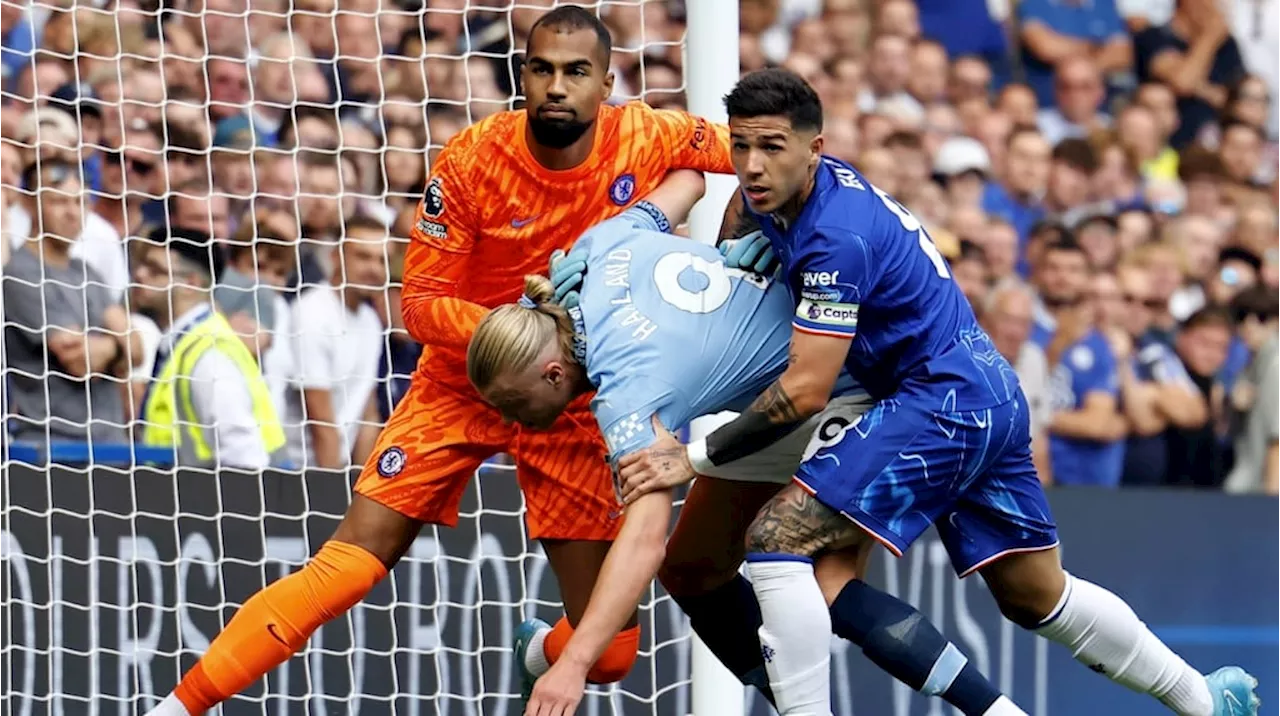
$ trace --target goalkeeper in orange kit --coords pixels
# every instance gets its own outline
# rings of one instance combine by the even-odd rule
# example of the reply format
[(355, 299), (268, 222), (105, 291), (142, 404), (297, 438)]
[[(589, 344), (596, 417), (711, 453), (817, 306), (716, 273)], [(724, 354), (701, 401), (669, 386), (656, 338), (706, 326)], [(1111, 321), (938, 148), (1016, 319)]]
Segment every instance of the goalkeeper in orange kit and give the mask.
[[(405, 261), (403, 306), (406, 328), (426, 348), (410, 389), (388, 421), (355, 487), (355, 496), (337, 531), (302, 570), (274, 583), (247, 601), (174, 691), (149, 716), (196, 716), (246, 688), (294, 654), (322, 624), (339, 616), (365, 597), (407, 550), (424, 524), (457, 525), (459, 503), (468, 482), (485, 459), (501, 451), (513, 455), (525, 501), (530, 536), (540, 540), (559, 583), (567, 616), (540, 637), (530, 657), (551, 664), (559, 658), (587, 604), (599, 570), (621, 525), (605, 449), (584, 395), (547, 431), (532, 432), (507, 423), (469, 387), (464, 353), (474, 327), (490, 308), (517, 299), (524, 274), (545, 272), (552, 251), (569, 248), (581, 233), (653, 192), (677, 168), (732, 174), (727, 128), (680, 112), (658, 111), (636, 102), (620, 107), (603, 105), (612, 90), (610, 34), (594, 15), (576, 6), (561, 6), (547, 14), (532, 28), (521, 78), (527, 109), (500, 113), (466, 129), (447, 143), (433, 165)], [(640, 634), (634, 618), (586, 674), (594, 682), (620, 681), (634, 663)], [(687, 191), (677, 175), (663, 191)]]

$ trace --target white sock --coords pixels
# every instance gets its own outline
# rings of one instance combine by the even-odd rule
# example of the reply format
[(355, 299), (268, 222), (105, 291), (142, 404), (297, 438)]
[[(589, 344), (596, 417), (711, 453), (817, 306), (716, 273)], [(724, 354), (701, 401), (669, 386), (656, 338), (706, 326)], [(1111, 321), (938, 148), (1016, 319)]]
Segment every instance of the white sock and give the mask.
[(525, 653), (525, 668), (536, 677), (540, 677), (550, 669), (550, 663), (544, 651), (545, 638), (551, 631), (550, 627), (537, 631), (531, 638)]
[(1067, 646), (1078, 661), (1118, 683), (1138, 692), (1152, 695), (1181, 716), (1213, 716), (1212, 697), (1203, 676), (1159, 640), (1122, 599), (1106, 589), (1066, 574), (1066, 587), (1056, 609), (1035, 631), (1041, 636)]
[(171, 693), (156, 707), (145, 714), (145, 716), (195, 716), (188, 712), (183, 704)]
[(1005, 696), (1001, 696), (984, 713), (983, 716), (1028, 716), (1025, 712)]
[(829, 663), (831, 623), (829, 611), (814, 574), (811, 561), (779, 560), (748, 561), (747, 568), (761, 609), (763, 626), (758, 630), (771, 687), (780, 716), (831, 716)]

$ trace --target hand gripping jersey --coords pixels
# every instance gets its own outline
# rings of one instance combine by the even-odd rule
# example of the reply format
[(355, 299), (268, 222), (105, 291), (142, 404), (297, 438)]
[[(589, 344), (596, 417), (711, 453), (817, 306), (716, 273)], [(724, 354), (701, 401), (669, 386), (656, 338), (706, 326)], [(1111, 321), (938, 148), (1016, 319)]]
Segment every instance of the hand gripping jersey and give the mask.
[[(585, 364), (590, 382), (598, 388), (592, 406), (612, 459), (648, 446), (655, 440), (650, 420), (655, 413), (671, 431), (702, 415), (744, 408), (784, 371), (787, 364), (792, 306), (786, 287), (759, 276), (726, 267), (716, 248), (660, 232), (661, 214), (642, 205), (591, 229), (575, 246), (588, 252), (588, 267), (580, 305), (581, 332), (586, 336)], [(849, 396), (863, 392), (850, 380), (842, 378), (836, 395)]]
[(780, 258), (796, 305), (794, 327), (804, 332), (855, 337), (845, 367), (876, 398), (898, 393), (927, 393), (937, 399), (939, 409), (985, 408), (1011, 401), (1018, 390), (1016, 375), (977, 323), (971, 307), (951, 277), (947, 264), (915, 217), (845, 163), (825, 156), (818, 167), (815, 188), (798, 218), (785, 228), (768, 216), (758, 217)]

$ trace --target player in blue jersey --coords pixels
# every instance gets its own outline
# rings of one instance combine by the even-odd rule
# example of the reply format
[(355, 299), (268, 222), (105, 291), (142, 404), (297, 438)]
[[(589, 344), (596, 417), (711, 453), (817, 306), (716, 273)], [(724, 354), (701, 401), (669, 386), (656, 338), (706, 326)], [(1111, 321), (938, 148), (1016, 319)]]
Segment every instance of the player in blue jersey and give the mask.
[[(595, 390), (591, 405), (613, 461), (647, 446), (656, 438), (655, 425), (678, 427), (703, 414), (741, 409), (785, 369), (793, 308), (787, 288), (757, 274), (728, 268), (715, 248), (668, 235), (669, 215), (678, 217), (692, 202), (672, 197), (662, 187), (657, 195), (586, 233), (573, 248), (587, 277), (575, 305), (566, 310), (552, 303), (550, 281), (529, 276), (521, 303), (496, 308), (481, 321), (468, 348), (468, 373), (473, 386), (510, 421), (535, 429), (550, 425), (575, 398)], [(655, 492), (631, 505), (584, 615), (553, 668), (535, 659), (548, 650), (525, 648), (532, 640), (549, 638), (547, 624), (523, 624), (516, 654), (525, 675), (529, 714), (571, 714), (582, 694), (585, 671), (626, 621), (662, 563), (662, 580), (710, 648), (739, 678), (770, 696), (756, 631), (761, 619), (750, 584), (737, 572), (743, 558), (745, 530), (760, 507), (788, 482), (804, 455), (857, 418), (871, 404), (866, 393), (845, 376), (825, 409), (764, 450), (707, 471), (691, 488), (671, 540), (664, 546), (672, 502), (669, 491)], [(832, 554), (822, 558), (823, 581), (833, 593), (855, 576), (857, 567), (848, 555)], [(952, 653), (953, 680), (987, 682), (954, 647), (943, 641)], [(937, 631), (922, 621), (915, 629)]]
[(889, 643), (877, 645), (918, 664), (940, 649), (914, 631), (898, 607), (865, 597), (860, 581), (851, 582), (826, 611), (811, 559), (828, 551), (880, 543), (898, 555), (934, 523), (959, 575), (980, 572), (1007, 618), (1071, 649), (1083, 664), (1188, 716), (1256, 715), (1255, 680), (1234, 666), (1203, 677), (1157, 639), (1122, 599), (1102, 588), (1064, 572), (1060, 564), (1056, 531), (1031, 460), (1028, 407), (1012, 369), (982, 330), (919, 220), (847, 164), (822, 155), (822, 107), (812, 88), (789, 71), (765, 70), (747, 75), (727, 97), (734, 163), (748, 211), (760, 221), (796, 303), (788, 368), (739, 417), (686, 448), (663, 433), (652, 447), (619, 461), (626, 500), (653, 487), (662, 489), (766, 446), (823, 408), (835, 379), (845, 368), (879, 401), (869, 412), (805, 461), (790, 484), (763, 508), (748, 532), (748, 571), (760, 602), (771, 687), (782, 714), (830, 714), (827, 645), (811, 638), (832, 628), (845, 637), (876, 632)]

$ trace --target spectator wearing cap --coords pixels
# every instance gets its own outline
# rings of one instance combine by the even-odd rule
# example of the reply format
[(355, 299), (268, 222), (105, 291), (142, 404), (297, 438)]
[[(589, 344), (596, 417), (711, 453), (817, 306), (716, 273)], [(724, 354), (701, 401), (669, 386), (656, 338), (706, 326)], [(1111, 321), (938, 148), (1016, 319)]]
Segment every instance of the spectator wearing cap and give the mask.
[(209, 247), (203, 242), (193, 241), (179, 232), (163, 241), (139, 240), (134, 252), (135, 305), (150, 314), (163, 332), (155, 359), (152, 382), (146, 394), (142, 411), (142, 442), (147, 445), (174, 448), (176, 461), (181, 465), (220, 466), (251, 470), (269, 467), (273, 457), (285, 444), (284, 431), (255, 358), (209, 298), (213, 282)]
[(1179, 151), (1191, 143), (1205, 124), (1211, 122), (1226, 101), (1227, 88), (1246, 75), (1239, 47), (1231, 36), (1228, 23), (1216, 0), (1178, 0), (1173, 16), (1167, 24), (1145, 30), (1137, 35), (1134, 42), (1137, 74), (1142, 82), (1154, 80), (1168, 84), (1178, 97), (1179, 126), (1169, 141)]
[(49, 440), (99, 441), (118, 442), (124, 438), (124, 420), (122, 379), (132, 361), (141, 358), (141, 344), (130, 331), (126, 313), (99, 273), (71, 251), (83, 232), (82, 187), (78, 168), (74, 164), (53, 160), (26, 169), (22, 180), (33, 192), (25, 198), (34, 226), (31, 238), (15, 250), (4, 270), (3, 299), (5, 311), (4, 344), (10, 402), (16, 421), (15, 439), (43, 444)]
[(1095, 325), (1092, 304), (1086, 300), (1090, 281), (1088, 262), (1084, 250), (1071, 239), (1063, 238), (1044, 247), (1036, 275), (1036, 282), (1043, 308), (1032, 330), (1032, 339), (1044, 350), (1051, 371), (1050, 388), (1052, 415), (1048, 428), (1050, 436), (1050, 456), (1055, 482), (1062, 485), (1084, 484), (1113, 487), (1120, 483), (1123, 463), (1126, 422), (1120, 411), (1119, 398), (1120, 378), (1111, 345)]
[[(102, 203), (101, 199), (89, 203), (81, 213), (81, 233), (70, 247), (72, 257), (83, 261), (94, 269), (114, 300), (120, 300), (128, 283), (128, 270), (120, 235), (101, 211)], [(31, 148), (24, 152), (24, 179), (39, 177), (34, 171), (38, 157), (44, 162), (54, 161), (74, 168), (81, 187), (85, 184), (84, 171), (75, 151), (78, 135), (75, 123), (65, 112), (52, 108), (42, 108), (28, 115), (18, 130), (18, 141), (29, 144)], [(35, 208), (28, 202), (14, 202), (5, 211), (5, 231), (13, 249), (28, 239), (38, 239), (33, 222)]]
[[(1211, 268), (1210, 275), (1203, 281), (1205, 305), (1229, 308), (1233, 306), (1238, 296), (1249, 291), (1258, 284), (1263, 264), (1261, 258), (1245, 248), (1237, 246), (1229, 246), (1218, 252), (1216, 265)], [(1230, 389), (1250, 362), (1251, 350), (1240, 335), (1233, 335), (1226, 361), (1217, 374), (1225, 388)]]
[(1234, 442), (1234, 465), (1223, 486), (1230, 493), (1260, 492), (1273, 495), (1280, 493), (1280, 454), (1276, 445), (1280, 437), (1280, 410), (1276, 397), (1280, 392), (1280, 352), (1277, 345), (1277, 332), (1280, 327), (1280, 308), (1275, 291), (1262, 286), (1255, 286), (1240, 293), (1234, 300), (1231, 307), (1237, 321), (1238, 333), (1252, 355), (1252, 361), (1229, 391), (1228, 408), (1236, 438)]
[(1054, 103), (1039, 111), (1036, 124), (1048, 141), (1055, 145), (1067, 138), (1086, 138), (1093, 132), (1111, 127), (1111, 118), (1100, 109), (1106, 97), (1106, 88), (1101, 74), (1092, 58), (1085, 56), (1074, 56), (1065, 59), (1057, 65), (1054, 76)]
[(1159, 308), (1159, 301), (1154, 299), (1149, 271), (1133, 263), (1120, 266), (1113, 281), (1118, 291), (1115, 303), (1116, 309), (1104, 329), (1118, 361), (1121, 406), (1129, 426), (1121, 484), (1132, 486), (1151, 486), (1163, 484), (1167, 469), (1168, 455), (1165, 434), (1170, 427), (1196, 428), (1205, 424), (1209, 416), (1207, 403), (1191, 380), (1181, 361), (1168, 345), (1153, 339), (1149, 331), (1154, 310)]
[(1068, 62), (1085, 58), (1093, 65), (1095, 74), (1110, 75), (1129, 71), (1133, 64), (1133, 47), (1126, 27), (1117, 10), (1115, 0), (1090, 0), (1083, 2), (1068, 0), (1023, 0), (1018, 3), (1024, 64), (1029, 84), (1033, 87), (1042, 106), (1050, 106), (1055, 100), (1053, 83), (1055, 72), (1061, 72)]
[(1033, 290), (1018, 278), (1011, 276), (999, 282), (989, 291), (980, 307), (980, 321), (998, 350), (1014, 367), (1030, 409), (1033, 460), (1042, 484), (1053, 484), (1052, 466), (1049, 455), (1047, 431), (1052, 417), (1049, 390), (1049, 369), (1043, 349), (1030, 339), (1033, 324), (1032, 307), (1037, 300)]
[(255, 146), (254, 131), (248, 119), (238, 116), (220, 121), (213, 132), (211, 158), (213, 184), (229, 194), (234, 200), (247, 201), (254, 197), (256, 187), (253, 166), (253, 154)]
[(1214, 488), (1220, 487), (1225, 479), (1226, 455), (1218, 431), (1224, 408), (1225, 388), (1218, 375), (1227, 359), (1235, 325), (1231, 314), (1226, 308), (1206, 307), (1192, 314), (1179, 328), (1175, 341), (1175, 351), (1201, 396), (1208, 402), (1211, 419), (1201, 425), (1189, 427), (1171, 426), (1167, 433), (1168, 457), (1167, 484), (1176, 486)]
[(957, 136), (944, 141), (934, 156), (933, 175), (946, 192), (952, 207), (966, 206), (977, 207), (981, 204), (987, 180), (991, 171), (991, 162), (985, 147), (977, 140), (969, 137)]

